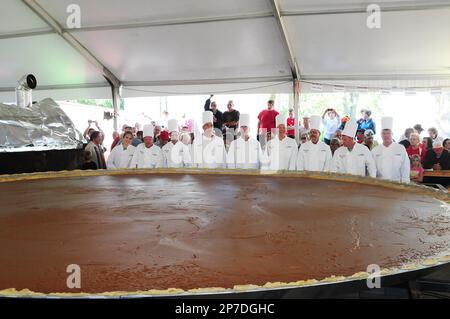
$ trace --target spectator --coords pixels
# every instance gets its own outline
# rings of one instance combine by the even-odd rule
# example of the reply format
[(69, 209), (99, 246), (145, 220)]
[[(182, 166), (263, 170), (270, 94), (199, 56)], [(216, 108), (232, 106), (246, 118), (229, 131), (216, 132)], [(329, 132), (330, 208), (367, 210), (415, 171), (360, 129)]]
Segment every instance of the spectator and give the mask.
[(414, 129), (412, 128), (407, 128), (404, 133), (404, 134), (400, 139), (400, 140), (399, 144), (403, 145), (406, 149), (410, 146), (410, 142), (409, 140), (412, 133), (414, 133)]
[(136, 137), (132, 140), (132, 146), (136, 147), (142, 143), (143, 143), (143, 131), (141, 130), (136, 133)]
[(333, 137), (338, 139), (338, 140), (342, 141), (342, 130), (340, 129), (338, 129), (335, 133)]
[(450, 138), (449, 140), (448, 138), (444, 140), (443, 145), (444, 149), (448, 151), (449, 153), (450, 151)]
[(300, 148), (302, 144), (304, 144), (310, 140), (309, 137), (309, 133), (305, 133), (307, 132), (303, 133), (302, 132), (300, 139), (300, 143), (301, 141)]
[(212, 93), (209, 98), (206, 101), (204, 107), (204, 111), (209, 111), (211, 110), (210, 105), (211, 107), (211, 101), (214, 96)]
[(423, 165), (425, 169), (442, 170), (450, 170), (450, 152), (449, 152), (443, 148), (443, 144), (440, 140), (436, 140), (433, 144), (433, 148), (427, 151)]
[(364, 141), (365, 133), (365, 129), (359, 129), (357, 130), (356, 139), (358, 144), (362, 144)]
[(429, 128), (428, 131), (429, 137), (433, 140), (433, 144), (435, 141), (439, 141), (443, 143), (443, 139), (444, 140), (442, 136), (438, 136), (438, 130), (436, 128), (432, 127), (433, 128)]
[(341, 119), (341, 123), (339, 127), (340, 130), (344, 130), (345, 126), (348, 121), (350, 121), (351, 118), (347, 115), (345, 116)]
[(424, 170), (422, 166), (421, 161), (420, 155), (416, 154), (415, 154), (410, 157), (411, 162), (410, 179), (410, 180), (416, 182), (420, 183), (423, 182), (423, 176)]
[(369, 129), (364, 132), (364, 140), (363, 144), (369, 148), (369, 150), (374, 150), (372, 149), (379, 145), (377, 141), (374, 140), (374, 132), (370, 129)]
[(303, 118), (303, 125), (300, 126), (299, 131), (300, 134), (299, 135), (301, 136), (306, 133), (307, 134), (309, 134), (310, 128), (310, 117), (308, 115), (304, 115)]
[(168, 143), (170, 138), (169, 133), (169, 132), (165, 130), (160, 133), (160, 137), (157, 144), (158, 147), (162, 148)]
[(332, 153), (333, 156), (335, 152), (340, 146), (341, 148), (341, 141), (337, 138), (332, 138), (330, 142), (330, 149)]
[(99, 131), (95, 131), (91, 133), (90, 137), (91, 141), (88, 144), (85, 149), (85, 151), (89, 151), (92, 155), (92, 160), (96, 165), (98, 169), (106, 169), (106, 163), (104, 155), (104, 150), (102, 146), (101, 148), (101, 142), (103, 139), (101, 135), (102, 135)]
[[(223, 120), (223, 113), (218, 110), (217, 108), (217, 104), (215, 101), (211, 102), (210, 103), (211, 107), (207, 110), (206, 107), (207, 103), (208, 105), (208, 101), (206, 101), (205, 106), (205, 111), (211, 111), (212, 113), (213, 111), (213, 123), (214, 131), (217, 136), (222, 136)], [(210, 96), (213, 97), (213, 95)]]
[(426, 153), (426, 149), (420, 142), (420, 137), (418, 133), (412, 133), (411, 135), (410, 133), (409, 141), (410, 145), (406, 150), (408, 154), (408, 155), (411, 159), (413, 155), (419, 155), (421, 162), (423, 162), (425, 158)]
[(291, 138), (295, 139), (295, 122), (294, 109), (290, 108), (292, 109), (289, 109), (289, 115), (287, 119), (287, 134), (289, 138)]
[(119, 143), (120, 139), (120, 134), (116, 131), (114, 131), (112, 135), (113, 140), (113, 144), (112, 142), (110, 150), (112, 151), (117, 144)]
[(433, 140), (429, 137), (424, 137), (422, 141), (423, 146), (424, 146), (427, 151), (430, 149), (432, 149), (433, 145)]
[(95, 129), (91, 127), (92, 123), (94, 123), (97, 129), (97, 131), (101, 133), (101, 135), (102, 139), (100, 144), (103, 144), (104, 134), (104, 133), (99, 126), (98, 122), (96, 121), (88, 120), (88, 124), (89, 124), (85, 131), (83, 135), (88, 143), (91, 139), (91, 134), (95, 131), (96, 131)]
[(417, 124), (413, 126), (414, 130), (419, 134), (420, 137), (421, 133), (425, 130), (423, 129), (421, 124)]
[(90, 151), (86, 151), (85, 149), (84, 156), (84, 164), (83, 164), (81, 169), (84, 170), (97, 170), (97, 166), (95, 162), (93, 162), (92, 157), (92, 155)]
[(322, 117), (324, 128), (324, 140), (325, 144), (329, 145), (331, 139), (340, 126), (340, 119), (339, 115), (336, 111), (335, 109), (329, 108), (324, 111)]
[(240, 112), (234, 109), (234, 104), (232, 100), (230, 100), (227, 105), (227, 109), (228, 110), (223, 113), (223, 131), (222, 131), (224, 135), (225, 136), (227, 132), (235, 137), (238, 132), (240, 113)]
[(370, 129), (371, 130), (376, 134), (376, 126), (374, 121), (372, 120), (371, 115), (372, 114), (370, 110), (364, 109), (361, 111), (362, 118), (357, 122), (358, 124), (358, 129), (362, 129), (366, 130)]
[(262, 147), (265, 147), (265, 143), (268, 138), (267, 134), (273, 130), (276, 126), (276, 118), (279, 112), (274, 109), (274, 100), (269, 100), (267, 104), (267, 108), (259, 113), (258, 118), (258, 139), (260, 142)]

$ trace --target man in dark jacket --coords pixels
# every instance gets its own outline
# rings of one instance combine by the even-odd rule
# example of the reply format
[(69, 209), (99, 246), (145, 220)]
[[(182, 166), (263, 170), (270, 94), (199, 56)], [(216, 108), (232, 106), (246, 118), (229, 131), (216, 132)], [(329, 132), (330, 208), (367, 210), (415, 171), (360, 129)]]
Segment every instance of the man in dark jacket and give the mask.
[(433, 148), (427, 151), (424, 161), (423, 165), (424, 169), (443, 170), (450, 170), (450, 153), (444, 149), (441, 141), (438, 140), (433, 143)]
[(211, 111), (213, 114), (213, 123), (214, 131), (217, 136), (222, 136), (223, 117), (223, 113), (217, 109), (217, 105), (215, 101), (211, 101), (211, 98), (215, 95), (211, 95), (209, 99), (205, 102), (205, 106), (204, 107), (205, 111)]

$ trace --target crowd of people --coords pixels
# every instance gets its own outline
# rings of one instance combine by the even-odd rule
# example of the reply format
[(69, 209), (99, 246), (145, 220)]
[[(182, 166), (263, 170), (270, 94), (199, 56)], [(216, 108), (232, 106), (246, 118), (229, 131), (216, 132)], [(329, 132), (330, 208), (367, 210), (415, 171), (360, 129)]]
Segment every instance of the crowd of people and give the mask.
[(289, 116), (285, 117), (277, 111), (273, 100), (268, 100), (267, 107), (258, 114), (257, 138), (250, 137), (250, 114), (242, 114), (234, 108), (234, 101), (229, 101), (225, 113), (220, 111), (211, 96), (206, 102), (202, 116), (202, 133), (195, 135), (192, 131), (192, 127), (181, 125), (174, 119), (169, 120), (166, 129), (154, 122), (146, 125), (142, 128), (137, 124), (133, 127), (124, 124), (121, 134), (115, 132), (110, 154), (105, 160), (103, 141), (104, 134), (95, 121), (96, 128), (88, 128), (84, 133), (89, 142), (85, 149), (85, 162), (82, 169), (170, 168), (225, 168), (266, 170), (271, 171), (288, 170), (343, 173), (361, 176), (367, 176), (405, 183), (422, 181), (424, 170), (450, 170), (450, 140), (440, 136), (436, 128), (428, 128), (428, 136), (421, 138), (422, 126), (418, 124), (411, 128), (407, 128), (397, 144), (393, 137), (393, 117), (382, 117), (379, 144), (376, 139), (377, 128), (369, 110), (362, 110), (360, 119), (356, 121), (348, 116), (341, 117), (334, 108), (326, 108), (322, 115), (304, 116), (298, 124), (299, 145), (296, 141), (296, 129), (294, 111), (289, 109)]

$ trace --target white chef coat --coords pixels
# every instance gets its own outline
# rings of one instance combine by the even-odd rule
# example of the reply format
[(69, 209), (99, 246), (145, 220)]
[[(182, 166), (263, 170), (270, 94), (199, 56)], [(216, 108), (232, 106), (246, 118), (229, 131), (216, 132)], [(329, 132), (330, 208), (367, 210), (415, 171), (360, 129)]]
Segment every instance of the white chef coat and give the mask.
[(356, 143), (355, 144), (351, 152), (347, 147), (343, 146), (337, 149), (334, 154), (331, 164), (331, 171), (334, 172), (354, 175), (376, 177), (376, 165), (371, 152), (368, 147), (362, 144)]
[(226, 153), (223, 139), (215, 135), (211, 137), (207, 137), (202, 134), (202, 135), (195, 139), (194, 140), (192, 148), (193, 156), (193, 167), (198, 168), (206, 168), (210, 169), (219, 168), (225, 168), (226, 162)]
[(261, 147), (260, 142), (253, 138), (250, 138), (246, 141), (241, 137), (236, 140), (232, 141), (227, 155), (227, 167), (234, 169), (260, 169), (262, 164), (267, 162), (267, 161)]
[(130, 168), (163, 168), (163, 155), (161, 150), (158, 146), (154, 145), (148, 149), (145, 145), (145, 142), (137, 146), (130, 165)]
[(332, 154), (329, 146), (323, 142), (319, 140), (316, 145), (311, 141), (309, 141), (303, 144), (302, 144), (299, 150), (297, 158), (297, 171), (311, 171), (328, 172), (330, 169), (332, 157)]
[(410, 161), (404, 146), (394, 142), (387, 147), (382, 144), (375, 147), (372, 151), (373, 156), (376, 163), (377, 171), (377, 177), (384, 179), (405, 183), (410, 183)]
[(133, 157), (136, 147), (135, 147), (130, 144), (125, 150), (123, 144), (119, 145), (117, 145), (111, 152), (108, 158), (107, 163), (107, 168), (110, 169), (122, 169), (129, 168), (130, 166), (131, 161)]
[(271, 170), (295, 170), (297, 154), (298, 152), (298, 146), (295, 140), (286, 136), (281, 142), (278, 136), (274, 136), (267, 144), (265, 157), (266, 156), (268, 160), (268, 164), (263, 166), (263, 168)]
[(184, 144), (180, 141), (178, 141), (174, 144), (171, 142), (167, 143), (162, 149), (164, 157), (164, 167), (171, 168), (183, 168), (191, 166), (191, 156), (190, 151), (188, 146)]

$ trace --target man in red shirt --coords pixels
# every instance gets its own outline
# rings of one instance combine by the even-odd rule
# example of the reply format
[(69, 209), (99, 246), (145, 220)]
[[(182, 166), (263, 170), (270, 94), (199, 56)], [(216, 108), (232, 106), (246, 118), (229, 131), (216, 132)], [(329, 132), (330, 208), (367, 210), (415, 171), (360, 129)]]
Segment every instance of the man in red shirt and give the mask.
[(295, 139), (295, 122), (294, 111), (293, 109), (289, 109), (289, 116), (287, 119), (287, 133), (288, 137)]
[(274, 103), (273, 99), (268, 101), (267, 109), (264, 110), (259, 113), (258, 118), (258, 139), (262, 145), (262, 146), (265, 144), (266, 140), (267, 133), (276, 128), (276, 118), (279, 113), (274, 109)]

